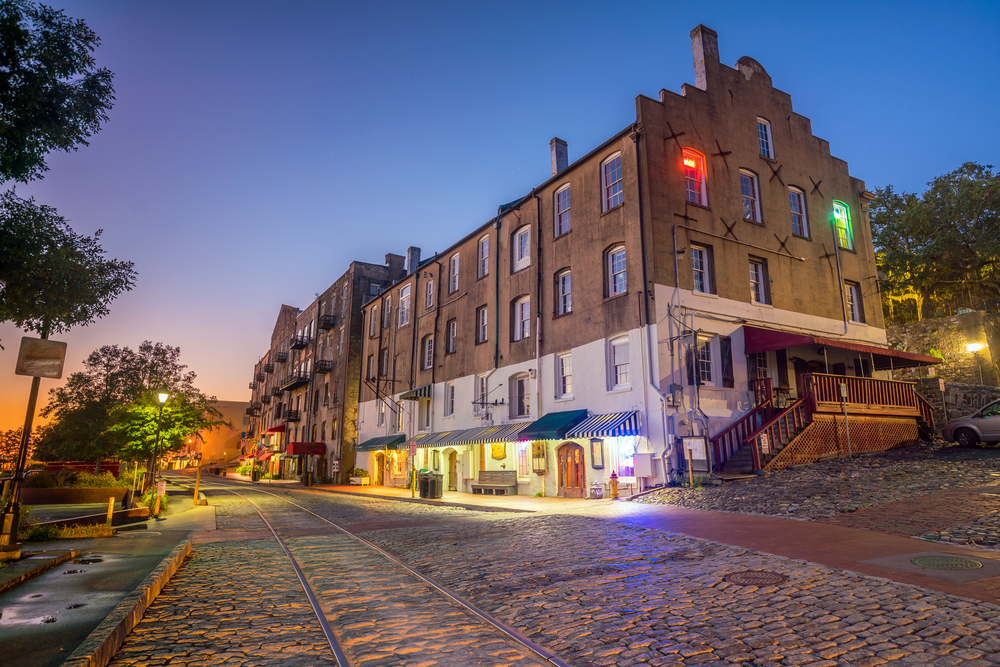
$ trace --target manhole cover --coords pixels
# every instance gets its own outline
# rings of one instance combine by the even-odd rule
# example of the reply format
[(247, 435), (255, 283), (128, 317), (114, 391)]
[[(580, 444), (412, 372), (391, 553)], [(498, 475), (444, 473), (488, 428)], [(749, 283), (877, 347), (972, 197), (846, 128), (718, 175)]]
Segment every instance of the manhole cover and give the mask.
[(725, 580), (731, 583), (744, 586), (760, 586), (775, 585), (784, 583), (788, 578), (775, 572), (761, 571), (744, 571), (732, 573), (726, 576)]
[(978, 569), (982, 567), (982, 563), (971, 559), (959, 557), (935, 556), (923, 556), (912, 559), (911, 563), (920, 567), (939, 570), (958, 571)]
[(85, 604), (87, 603), (77, 603), (69, 605), (65, 608), (68, 609), (75, 609), (80, 608), (87, 605)]

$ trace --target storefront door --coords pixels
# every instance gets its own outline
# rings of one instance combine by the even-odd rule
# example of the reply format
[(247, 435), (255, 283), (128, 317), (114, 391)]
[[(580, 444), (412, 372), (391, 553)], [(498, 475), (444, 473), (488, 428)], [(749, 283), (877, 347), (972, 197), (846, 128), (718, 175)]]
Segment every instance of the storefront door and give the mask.
[(566, 443), (558, 448), (557, 453), (559, 467), (558, 472), (559, 496), (583, 498), (586, 483), (585, 476), (584, 453), (582, 447), (573, 443)]
[(448, 453), (448, 491), (457, 491), (458, 489), (457, 452), (453, 450)]
[(371, 485), (380, 486), (384, 485), (385, 455), (380, 452), (374, 455), (374, 465), (372, 470), (368, 471), (371, 476)]

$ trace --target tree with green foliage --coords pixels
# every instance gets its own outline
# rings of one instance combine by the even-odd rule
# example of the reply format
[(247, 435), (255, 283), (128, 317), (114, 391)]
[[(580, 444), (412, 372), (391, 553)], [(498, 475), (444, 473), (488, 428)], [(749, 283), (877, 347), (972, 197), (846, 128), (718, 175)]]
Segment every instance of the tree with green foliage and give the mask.
[(52, 150), (70, 151), (88, 143), (87, 139), (99, 132), (114, 102), (113, 75), (109, 70), (97, 67), (93, 54), (101, 39), (81, 20), (68, 17), (62, 11), (27, 0), (0, 0), (0, 182), (11, 180), (26, 182), (39, 178), (46, 169), (45, 155)]
[[(0, 431), (0, 469), (10, 470), (15, 463), (22, 437), (23, 429), (19, 427), (15, 429)], [(28, 454), (30, 458), (30, 450)]]
[(86, 325), (108, 314), (111, 301), (134, 286), (136, 276), (132, 263), (105, 258), (104, 249), (99, 245), (100, 229), (91, 237), (75, 233), (68, 224), (53, 208), (20, 198), (12, 190), (0, 194), (0, 321), (10, 321), (20, 329), (44, 333), (64, 332), (74, 325)]
[(935, 301), (958, 294), (971, 294), (980, 299), (993, 298), (1000, 294), (1000, 176), (992, 167), (969, 162), (954, 171), (935, 178), (921, 195), (896, 191), (890, 186), (878, 189), (869, 211), (873, 240), (879, 267), (888, 277), (883, 283), (883, 296), (891, 302), (912, 300), (916, 302), (920, 320), (934, 316)]

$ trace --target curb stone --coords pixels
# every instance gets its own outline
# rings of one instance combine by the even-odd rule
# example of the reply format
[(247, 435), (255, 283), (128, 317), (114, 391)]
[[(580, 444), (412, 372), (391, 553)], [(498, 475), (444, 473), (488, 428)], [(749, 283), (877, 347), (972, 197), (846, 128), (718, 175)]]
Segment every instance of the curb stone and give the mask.
[(125, 638), (142, 618), (148, 608), (191, 551), (191, 540), (184, 540), (174, 548), (144, 580), (137, 588), (126, 596), (105, 619), (68, 658), (62, 665), (68, 667), (104, 667), (109, 663), (123, 643)]
[[(34, 568), (21, 574), (17, 577), (6, 581), (0, 582), (0, 595), (39, 575), (70, 559), (79, 557), (81, 552), (78, 550), (72, 550), (59, 556), (56, 556), (46, 562), (40, 564)], [(12, 565), (8, 567), (16, 567), (16, 565)]]

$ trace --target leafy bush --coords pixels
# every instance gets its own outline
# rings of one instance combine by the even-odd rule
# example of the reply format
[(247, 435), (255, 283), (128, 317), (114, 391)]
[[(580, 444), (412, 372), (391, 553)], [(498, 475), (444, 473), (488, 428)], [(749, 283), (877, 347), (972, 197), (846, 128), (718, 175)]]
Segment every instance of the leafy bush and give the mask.
[[(156, 484), (151, 484), (145, 493), (141, 498), (141, 502), (152, 511), (155, 506), (156, 494)], [(160, 508), (161, 512), (167, 509), (169, 502), (169, 495), (166, 493), (160, 497)]]
[(354, 469), (350, 476), (353, 477), (369, 477), (369, 472), (362, 468), (354, 468)]
[(133, 471), (121, 473), (118, 478), (118, 486), (130, 488), (132, 487), (137, 476), (141, 480), (147, 471), (143, 468), (139, 468), (138, 472)]
[(48, 473), (40, 473), (38, 474), (30, 475), (25, 478), (23, 485), (26, 488), (56, 488), (60, 485), (59, 481), (55, 475)]
[(82, 525), (76, 524), (69, 526), (41, 526), (33, 524), (26, 528), (19, 529), (19, 538), (26, 542), (41, 542), (59, 539), (76, 539), (98, 537), (110, 537), (113, 533), (113, 528), (105, 524), (89, 525)]
[(107, 471), (95, 475), (95, 474), (87, 472), (79, 472), (73, 486), (77, 488), (116, 488), (124, 486), (111, 472)]
[(270, 473), (266, 473), (260, 478), (267, 480), (280, 479), (280, 475), (278, 475)]

